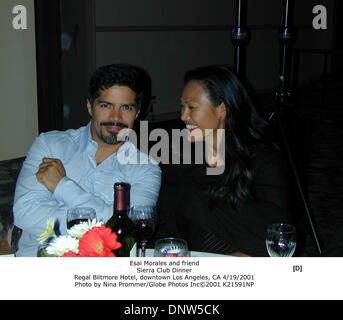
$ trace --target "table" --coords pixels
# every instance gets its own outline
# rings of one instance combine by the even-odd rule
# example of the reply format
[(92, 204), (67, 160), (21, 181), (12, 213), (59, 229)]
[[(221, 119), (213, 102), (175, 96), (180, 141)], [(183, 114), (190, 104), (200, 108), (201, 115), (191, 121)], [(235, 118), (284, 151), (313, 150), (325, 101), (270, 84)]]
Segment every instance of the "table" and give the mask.
[[(192, 251), (191, 252), (191, 257), (211, 257), (216, 258), (214, 257), (219, 257), (224, 258), (222, 257), (230, 258), (235, 257), (230, 255), (225, 255), (213, 253), (206, 252)], [(150, 248), (146, 249), (146, 257), (154, 257), (154, 249), (148, 249)], [(136, 257), (136, 252), (137, 250), (136, 243), (132, 249), (131, 249), (130, 253), (130, 257)]]

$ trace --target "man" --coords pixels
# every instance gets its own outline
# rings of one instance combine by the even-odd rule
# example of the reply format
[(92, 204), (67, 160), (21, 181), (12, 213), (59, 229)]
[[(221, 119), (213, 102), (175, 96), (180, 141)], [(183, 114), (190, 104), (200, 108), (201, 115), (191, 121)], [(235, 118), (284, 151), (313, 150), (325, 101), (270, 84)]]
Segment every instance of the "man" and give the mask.
[[(146, 155), (137, 150), (133, 144), (120, 138), (120, 132), (126, 128), (131, 129), (139, 113), (144, 97), (144, 89), (146, 85), (142, 69), (129, 65), (111, 65), (100, 67), (93, 75), (89, 85), (87, 106), (91, 119), (87, 126), (63, 132), (54, 131), (41, 134), (35, 141), (30, 149), (17, 181), (14, 204), (14, 213), (15, 225), (23, 230), (16, 256), (36, 256), (38, 247), (37, 239), (45, 228), (48, 218), (53, 217), (57, 219), (62, 234), (66, 233), (66, 213), (68, 208), (75, 207), (93, 207), (96, 211), (97, 219), (105, 222), (112, 216), (113, 208), (113, 186), (115, 182), (128, 182), (131, 186), (131, 205), (155, 205), (160, 187), (160, 169), (156, 163)], [(144, 160), (137, 164), (124, 164), (118, 160), (120, 154), (129, 150)]]

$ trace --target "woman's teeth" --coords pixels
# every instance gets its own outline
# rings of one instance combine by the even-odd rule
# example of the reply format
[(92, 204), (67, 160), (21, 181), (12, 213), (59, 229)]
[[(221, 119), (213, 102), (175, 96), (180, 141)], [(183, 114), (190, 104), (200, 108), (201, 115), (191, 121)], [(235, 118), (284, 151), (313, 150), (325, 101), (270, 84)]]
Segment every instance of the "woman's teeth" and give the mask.
[(186, 125), (186, 128), (189, 130), (193, 130), (199, 127), (196, 126), (194, 125)]

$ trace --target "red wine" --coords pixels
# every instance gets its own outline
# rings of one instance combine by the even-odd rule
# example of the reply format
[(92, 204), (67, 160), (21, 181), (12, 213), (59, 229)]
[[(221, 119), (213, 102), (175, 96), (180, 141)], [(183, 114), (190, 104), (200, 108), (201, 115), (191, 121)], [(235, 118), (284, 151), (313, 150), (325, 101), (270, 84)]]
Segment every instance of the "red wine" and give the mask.
[(67, 228), (69, 229), (75, 225), (85, 222), (89, 221), (88, 220), (87, 218), (80, 218), (78, 219), (74, 219), (70, 221), (67, 222)]
[(149, 241), (152, 236), (155, 230), (155, 222), (152, 220), (136, 220), (134, 221), (135, 225), (137, 234), (137, 239), (138, 237), (139, 241)]
[(130, 185), (121, 181), (120, 183), (115, 183), (114, 188), (114, 201), (113, 216), (107, 221), (106, 226), (111, 228), (118, 236), (118, 240), (122, 245), (122, 247), (115, 251), (115, 255), (119, 257), (129, 257), (132, 248), (136, 241), (135, 228), (134, 224), (129, 218), (127, 214), (130, 203)]

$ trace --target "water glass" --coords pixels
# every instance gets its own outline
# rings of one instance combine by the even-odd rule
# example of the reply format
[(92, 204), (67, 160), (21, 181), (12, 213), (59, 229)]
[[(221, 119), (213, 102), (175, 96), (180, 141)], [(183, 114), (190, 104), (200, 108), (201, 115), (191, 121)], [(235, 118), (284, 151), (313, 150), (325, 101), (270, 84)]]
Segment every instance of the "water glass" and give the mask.
[(187, 243), (185, 240), (178, 238), (164, 238), (156, 241), (154, 251), (154, 257), (188, 257), (191, 255), (190, 254)]
[(92, 220), (96, 218), (96, 212), (93, 208), (87, 207), (74, 207), (76, 208), (71, 208), (67, 210), (67, 228), (69, 229), (73, 226), (77, 224), (79, 224), (83, 222), (87, 222), (88, 220)]
[(291, 257), (294, 253), (296, 246), (296, 231), (294, 226), (288, 224), (282, 223), (276, 223), (268, 226), (267, 230), (266, 245), (268, 252), (269, 256), (274, 257)]

